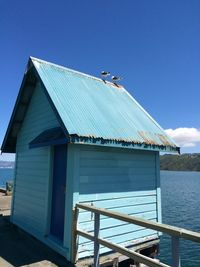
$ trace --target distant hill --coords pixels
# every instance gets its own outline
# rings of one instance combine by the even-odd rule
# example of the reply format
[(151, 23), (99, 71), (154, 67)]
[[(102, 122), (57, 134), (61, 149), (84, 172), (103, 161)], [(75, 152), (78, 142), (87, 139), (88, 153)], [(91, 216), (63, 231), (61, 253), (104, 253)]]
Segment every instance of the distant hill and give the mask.
[[(182, 171), (200, 171), (200, 153), (192, 153), (194, 154), (189, 154), (175, 155), (167, 154), (160, 156), (160, 169), (163, 170)], [(14, 168), (14, 166), (15, 162), (5, 161), (0, 161), (0, 168)]]
[(200, 153), (194, 153), (192, 154), (173, 155), (166, 154), (161, 156), (160, 157), (160, 169), (163, 170), (182, 171), (200, 171)]
[(16, 164), (14, 162), (6, 161), (0, 161), (0, 168), (14, 168), (14, 164)]

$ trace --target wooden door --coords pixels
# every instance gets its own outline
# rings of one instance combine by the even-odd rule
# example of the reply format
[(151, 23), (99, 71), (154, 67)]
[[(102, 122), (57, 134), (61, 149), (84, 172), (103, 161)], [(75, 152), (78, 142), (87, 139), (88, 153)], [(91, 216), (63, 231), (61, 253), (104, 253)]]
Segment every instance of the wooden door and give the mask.
[(59, 145), (54, 147), (53, 171), (52, 195), (51, 212), (51, 217), (50, 234), (57, 238), (58, 240), (63, 241), (64, 235), (64, 228), (65, 206), (65, 202), (66, 182), (67, 160), (67, 146), (65, 145)]

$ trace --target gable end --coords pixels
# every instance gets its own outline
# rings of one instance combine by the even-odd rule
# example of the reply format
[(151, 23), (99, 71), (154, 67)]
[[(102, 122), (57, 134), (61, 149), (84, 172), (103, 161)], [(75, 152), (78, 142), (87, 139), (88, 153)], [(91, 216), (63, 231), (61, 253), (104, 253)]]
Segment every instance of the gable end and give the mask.
[(19, 92), (16, 100), (15, 104), (5, 136), (3, 142), (1, 146), (1, 153), (16, 153), (17, 136), (22, 126), (25, 117), (32, 97), (37, 84), (37, 83), (41, 83), (43, 89), (46, 97), (51, 106), (66, 137), (68, 137), (67, 131), (48, 93), (41, 79), (36, 70), (34, 65), (30, 59), (27, 66)]

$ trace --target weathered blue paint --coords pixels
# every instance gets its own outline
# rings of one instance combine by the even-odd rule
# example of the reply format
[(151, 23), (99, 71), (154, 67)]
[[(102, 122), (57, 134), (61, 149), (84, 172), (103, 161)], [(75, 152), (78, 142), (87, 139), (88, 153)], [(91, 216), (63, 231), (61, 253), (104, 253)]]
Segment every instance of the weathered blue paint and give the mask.
[[(81, 202), (132, 215), (155, 221), (161, 222), (161, 209), (159, 163), (159, 151), (175, 151), (179, 149), (173, 141), (167, 137), (161, 128), (128, 93), (124, 88), (102, 80), (49, 63), (31, 57), (27, 74), (29, 78), (25, 77), (3, 145), (3, 151), (15, 149), (16, 144), (17, 157), (12, 210), (12, 221), (19, 226), (50, 246), (68, 259), (72, 260), (72, 237), (73, 209), (77, 203)], [(100, 221), (100, 236), (120, 245), (130, 246), (160, 237), (158, 232), (122, 222), (117, 220), (101, 216)], [(81, 229), (94, 232), (94, 217), (90, 212), (80, 211), (78, 223)], [(79, 241), (79, 258), (94, 256), (93, 243), (81, 237)], [(62, 180), (63, 189), (58, 191), (64, 192), (65, 182), (67, 191), (62, 201), (63, 205), (62, 212), (58, 212), (60, 207), (56, 204), (57, 196), (56, 189), (59, 185), (57, 177), (63, 177), (63, 173), (67, 174), (67, 179)], [(53, 145), (69, 142), (61, 160), (57, 153), (57, 148), (53, 153)], [(35, 87), (31, 86), (31, 93), (26, 95), (30, 86), (30, 80), (34, 80)], [(111, 250), (100, 246), (100, 254), (105, 253)], [(60, 223), (55, 224), (53, 219), (61, 215)], [(17, 124), (17, 117), (21, 120), (19, 130)], [(22, 103), (26, 105), (26, 113), (22, 108)], [(63, 241), (59, 243), (52, 235)], [(52, 167), (57, 165), (58, 169)], [(23, 102), (26, 98), (27, 102)]]
[[(147, 152), (135, 150), (130, 150), (84, 146), (79, 145), (79, 184), (79, 196), (76, 202), (87, 203), (98, 207), (107, 208), (107, 209), (145, 218), (151, 220), (158, 221), (157, 198), (157, 171), (156, 156), (157, 152)], [(149, 230), (133, 225), (132, 225), (113, 219), (101, 215), (100, 230), (100, 236), (118, 244), (127, 246), (139, 243), (148, 240), (158, 238), (158, 232)], [(79, 228), (90, 232), (94, 232), (94, 217), (90, 212), (84, 211), (80, 211), (79, 216)], [(93, 255), (93, 243), (86, 239), (79, 237), (79, 257), (87, 257)], [(100, 253), (104, 253), (111, 250), (100, 247)]]
[(12, 211), (11, 219), (13, 223), (17, 225), (51, 247), (64, 256), (67, 256), (67, 250), (56, 243), (48, 237), (50, 229), (49, 224), (50, 220), (49, 213), (50, 215), (51, 192), (50, 188), (52, 171), (51, 158), (51, 150), (49, 147), (45, 147), (34, 149), (29, 149), (29, 142), (32, 140), (42, 132), (47, 129), (60, 126), (46, 97), (40, 84), (38, 83), (35, 89), (29, 106), (17, 139), (16, 167)]
[(52, 199), (51, 206), (52, 204), (51, 215), (51, 221), (50, 234), (54, 236), (60, 240), (63, 241), (64, 235), (64, 223), (65, 207), (65, 203), (66, 181), (66, 177), (67, 155), (67, 146), (65, 145), (54, 146), (54, 152), (53, 173), (53, 182)]
[[(161, 223), (162, 223), (162, 217), (161, 200), (161, 194), (160, 177), (160, 162), (159, 153), (156, 153), (156, 159), (155, 157), (156, 165), (156, 192), (157, 200), (156, 198), (157, 210), (157, 221)], [(160, 233), (159, 231), (159, 235), (162, 235), (161, 231)]]
[[(121, 86), (117, 86), (110, 82), (105, 82), (100, 79), (78, 72), (47, 62), (33, 58), (31, 58), (28, 66), (33, 66), (30, 70), (33, 76), (36, 71), (37, 77), (44, 86), (44, 90), (49, 99), (60, 124), (63, 129), (69, 136), (72, 143), (77, 143), (96, 144), (102, 146), (115, 146), (127, 148), (161, 151), (179, 151), (177, 145), (166, 135), (164, 131), (127, 91)], [(2, 150), (5, 152), (11, 138), (11, 133), (13, 126), (17, 132), (15, 123), (16, 119), (14, 115), (12, 121), (9, 127), (8, 132), (3, 143)]]
[(100, 226), (100, 214), (96, 213), (95, 212), (94, 219), (95, 220), (94, 227), (94, 239), (95, 237), (94, 244), (94, 267), (99, 267), (100, 255), (100, 244), (99, 244), (97, 239), (99, 238)]
[(67, 184), (66, 189), (67, 187), (66, 202), (66, 208), (67, 212), (65, 214), (65, 223), (64, 242), (64, 246), (68, 249), (66, 254), (68, 259), (72, 261), (72, 246), (71, 248), (72, 240), (72, 234), (73, 214), (73, 208), (75, 204), (75, 203), (79, 202), (79, 171), (80, 167), (79, 158), (79, 151), (78, 147), (71, 144), (69, 144), (68, 147), (68, 151), (67, 172)]

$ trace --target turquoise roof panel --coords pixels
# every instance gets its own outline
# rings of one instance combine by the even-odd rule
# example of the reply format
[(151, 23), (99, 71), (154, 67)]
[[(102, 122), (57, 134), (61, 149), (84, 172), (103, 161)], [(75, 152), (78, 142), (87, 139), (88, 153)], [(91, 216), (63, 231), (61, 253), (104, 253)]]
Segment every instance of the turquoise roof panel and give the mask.
[(82, 141), (88, 139), (99, 140), (97, 139), (109, 140), (113, 142), (121, 142), (139, 144), (145, 144), (150, 146), (157, 146), (169, 148), (169, 150), (178, 150), (177, 146), (174, 141), (169, 138), (164, 131), (155, 121), (139, 104), (122, 86), (118, 86), (110, 82), (63, 67), (44, 61), (34, 58), (30, 58), (43, 84), (69, 135), (79, 138), (72, 139), (80, 143), (80, 138), (83, 137)]

